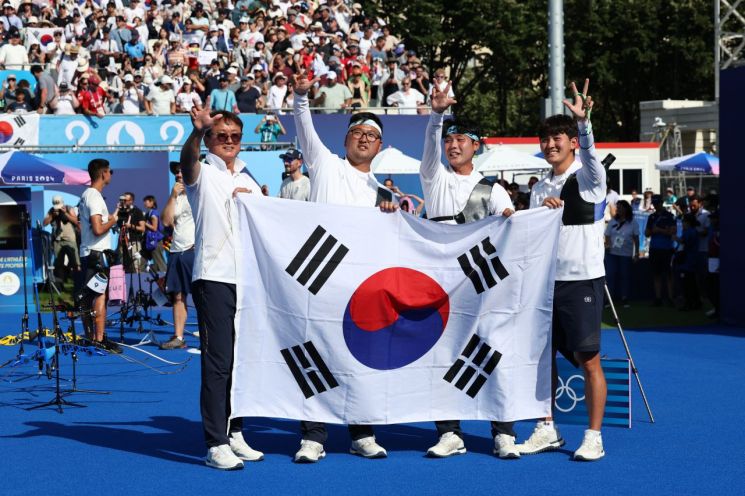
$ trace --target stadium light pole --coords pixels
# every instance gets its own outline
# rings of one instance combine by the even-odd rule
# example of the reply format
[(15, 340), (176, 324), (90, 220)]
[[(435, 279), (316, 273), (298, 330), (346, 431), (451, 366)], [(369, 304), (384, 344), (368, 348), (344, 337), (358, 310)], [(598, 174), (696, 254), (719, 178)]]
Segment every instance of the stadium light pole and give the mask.
[(559, 114), (563, 114), (563, 104), (565, 83), (564, 64), (563, 0), (549, 0), (548, 22), (549, 44), (549, 91), (550, 109), (551, 115)]

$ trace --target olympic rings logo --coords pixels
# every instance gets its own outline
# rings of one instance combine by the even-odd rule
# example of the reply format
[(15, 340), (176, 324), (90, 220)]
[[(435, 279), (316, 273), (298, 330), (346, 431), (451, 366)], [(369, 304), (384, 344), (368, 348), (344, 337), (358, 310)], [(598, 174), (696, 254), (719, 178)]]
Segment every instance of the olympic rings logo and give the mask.
[[(585, 394), (579, 397), (571, 385), (572, 381), (576, 379), (584, 381), (584, 377), (581, 375), (573, 375), (568, 378), (565, 383), (561, 377), (558, 377), (559, 384), (556, 390), (555, 402), (555, 407), (560, 411), (565, 413), (574, 410), (579, 402), (585, 400)], [(569, 408), (562, 408), (559, 404), (559, 399), (565, 395), (572, 403)]]

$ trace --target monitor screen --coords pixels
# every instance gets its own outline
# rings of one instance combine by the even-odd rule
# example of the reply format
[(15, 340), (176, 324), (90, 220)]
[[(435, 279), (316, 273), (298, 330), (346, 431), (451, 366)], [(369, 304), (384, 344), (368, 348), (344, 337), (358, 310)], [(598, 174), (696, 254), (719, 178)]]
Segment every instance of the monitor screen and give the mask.
[(26, 206), (17, 204), (15, 205), (0, 205), (0, 250), (21, 250), (24, 246), (24, 231), (22, 219), (26, 212)]

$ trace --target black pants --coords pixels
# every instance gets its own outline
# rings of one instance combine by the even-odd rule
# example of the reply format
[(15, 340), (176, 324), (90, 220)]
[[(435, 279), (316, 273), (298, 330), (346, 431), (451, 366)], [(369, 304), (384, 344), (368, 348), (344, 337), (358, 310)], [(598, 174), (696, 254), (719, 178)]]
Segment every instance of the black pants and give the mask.
[[(463, 436), (459, 420), (449, 420), (445, 421), (436, 421), (435, 423), (439, 437), (446, 433), (451, 432), (462, 438)], [(499, 434), (505, 434), (516, 437), (516, 434), (514, 430), (514, 422), (503, 422), (491, 421), (491, 433), (492, 437), (496, 437)]]
[[(314, 441), (323, 444), (327, 441), (328, 433), (325, 424), (321, 422), (307, 421), (301, 421), (301, 427), (302, 439)], [(352, 440), (355, 441), (367, 437), (373, 436), (374, 432), (373, 427), (369, 425), (348, 425), (348, 429)]]
[[(192, 283), (192, 294), (198, 317), (201, 352), (201, 377), (200, 406), (206, 445), (212, 447), (229, 443), (228, 434), (228, 420), (231, 410), (229, 403), (232, 371), (234, 358), (233, 354), (235, 337), (234, 320), (236, 312), (236, 285), (212, 281), (199, 280)], [(237, 418), (230, 421), (230, 432), (241, 431), (243, 419)]]

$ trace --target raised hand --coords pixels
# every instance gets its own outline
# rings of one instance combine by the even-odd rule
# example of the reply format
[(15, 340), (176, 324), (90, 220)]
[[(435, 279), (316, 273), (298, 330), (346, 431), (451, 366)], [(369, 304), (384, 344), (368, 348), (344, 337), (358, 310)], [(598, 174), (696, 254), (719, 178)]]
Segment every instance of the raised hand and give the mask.
[(451, 82), (448, 82), (447, 86), (441, 91), (438, 89), (437, 84), (433, 85), (433, 90), (431, 100), (431, 106), (433, 111), (440, 114), (444, 112), (451, 105), (457, 103), (456, 100), (449, 97), (449, 93), (451, 86)]
[(195, 107), (190, 111), (191, 120), (193, 125), (196, 130), (205, 132), (212, 128), (217, 121), (223, 117), (219, 114), (212, 117), (211, 114), (211, 106), (210, 95), (206, 99), (204, 107), (200, 110)]
[(589, 119), (589, 118), (593, 104), (592, 98), (587, 94), (589, 86), (589, 79), (585, 79), (584, 85), (582, 93), (579, 93), (575, 83), (571, 82), (570, 86), (574, 96), (573, 98), (573, 102), (567, 99), (563, 100), (564, 105), (571, 111), (575, 119), (580, 120)]
[(302, 73), (298, 75), (293, 75), (294, 88), (294, 92), (299, 95), (303, 95), (307, 94), (310, 89), (314, 84), (321, 79), (317, 77), (309, 81), (305, 73)]

